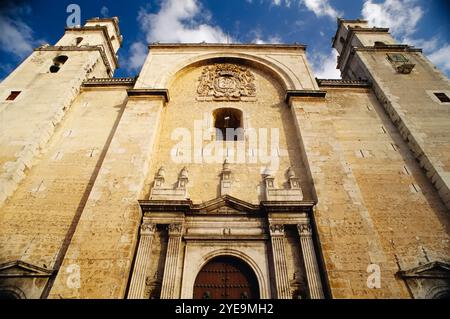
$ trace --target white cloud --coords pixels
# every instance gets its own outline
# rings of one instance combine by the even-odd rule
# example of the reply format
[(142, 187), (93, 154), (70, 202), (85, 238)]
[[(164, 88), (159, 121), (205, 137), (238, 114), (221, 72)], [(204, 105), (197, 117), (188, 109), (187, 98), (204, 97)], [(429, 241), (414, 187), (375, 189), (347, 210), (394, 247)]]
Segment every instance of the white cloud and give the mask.
[(268, 38), (264, 40), (261, 36), (257, 36), (257, 37), (253, 39), (252, 43), (259, 44), (277, 44), (282, 43), (282, 39), (278, 36), (271, 36)]
[(103, 18), (104, 17), (109, 17), (109, 8), (105, 6), (103, 6), (100, 11), (100, 12)]
[[(211, 16), (209, 12), (203, 9), (198, 0), (187, 0), (183, 1), (173, 0), (164, 0), (160, 10), (157, 14), (150, 13), (143, 9), (141, 9), (138, 16), (138, 20), (141, 24), (142, 30), (146, 32), (146, 38), (148, 42), (187, 42), (198, 43), (203, 41), (211, 43), (224, 43), (229, 40), (227, 36), (220, 27), (205, 23), (205, 20), (209, 20)], [(203, 18), (203, 22), (198, 22), (202, 20)]]
[(6, 52), (11, 53), (17, 57), (22, 58), (31, 53), (33, 49), (39, 43), (34, 38), (33, 31), (20, 17), (21, 14), (30, 14), (31, 10), (29, 6), (15, 6), (17, 7), (12, 7), (7, 10), (0, 13), (0, 31), (0, 49)]
[(447, 43), (447, 44), (439, 49), (438, 49), (429, 55), (428, 56), (429, 59), (442, 70), (446, 72), (450, 72), (450, 44)]
[(339, 12), (331, 6), (328, 0), (302, 0), (303, 4), (318, 17), (325, 16), (327, 16), (334, 19), (344, 14)]
[(422, 48), (425, 55), (437, 66), (445, 72), (450, 72), (450, 44), (446, 41), (441, 40), (439, 35), (435, 35), (429, 39), (418, 39), (413, 37), (418, 24), (424, 14), (425, 10), (417, 4), (417, 0), (386, 0), (381, 3), (374, 3), (373, 0), (366, 0), (362, 9), (362, 17), (368, 21), (370, 25), (380, 27), (389, 27), (392, 34), (398, 42), (407, 44)]
[(328, 79), (341, 79), (340, 72), (337, 68), (336, 70), (337, 62), (337, 58), (338, 54), (336, 50), (332, 49), (329, 54), (315, 53), (310, 59), (315, 77), (319, 78)]
[[(186, 0), (182, 1), (176, 0), (163, 0), (160, 11), (156, 13), (151, 13), (141, 7), (137, 18), (142, 30), (145, 34), (146, 41), (150, 43), (154, 42), (177, 43), (199, 43), (203, 42), (212, 43), (225, 43), (234, 41), (219, 27), (207, 23), (211, 20), (211, 14), (203, 8), (198, 0)], [(138, 70), (144, 62), (147, 55), (147, 48), (141, 40), (132, 44), (129, 51), (128, 70)]]
[[(304, 6), (311, 11), (318, 17), (326, 16), (330, 17), (334, 19), (344, 14), (332, 7), (328, 0), (299, 0), (299, 4)], [(280, 6), (283, 4), (290, 8), (292, 0), (272, 0), (272, 4), (276, 6)]]
[(363, 4), (362, 15), (364, 19), (368, 20), (370, 25), (380, 27), (387, 27), (391, 28), (391, 32), (394, 36), (403, 35), (409, 35), (414, 33), (417, 24), (425, 12), (420, 6), (416, 5), (417, 0), (386, 0), (382, 3), (374, 3), (373, 0), (368, 0)]
[(148, 52), (147, 46), (144, 43), (140, 42), (136, 42), (131, 45), (130, 50), (130, 54), (128, 60), (127, 69), (131, 71), (140, 69), (140, 68), (143, 64), (144, 63), (147, 56)]

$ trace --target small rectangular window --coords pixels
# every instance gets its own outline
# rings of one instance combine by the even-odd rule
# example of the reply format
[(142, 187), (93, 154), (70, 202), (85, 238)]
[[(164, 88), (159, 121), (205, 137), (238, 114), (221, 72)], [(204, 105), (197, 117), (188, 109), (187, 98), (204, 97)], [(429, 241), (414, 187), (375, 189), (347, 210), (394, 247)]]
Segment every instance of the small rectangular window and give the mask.
[(441, 93), (442, 92), (438, 93), (434, 93), (434, 95), (441, 101), (439, 102), (446, 103), (450, 103), (450, 99), (445, 93)]
[(6, 100), (9, 101), (14, 101), (21, 92), (22, 91), (11, 91), (10, 95), (8, 96)]
[(389, 60), (393, 63), (396, 63), (409, 62), (409, 61), (403, 54), (393, 53), (388, 53), (387, 56)]

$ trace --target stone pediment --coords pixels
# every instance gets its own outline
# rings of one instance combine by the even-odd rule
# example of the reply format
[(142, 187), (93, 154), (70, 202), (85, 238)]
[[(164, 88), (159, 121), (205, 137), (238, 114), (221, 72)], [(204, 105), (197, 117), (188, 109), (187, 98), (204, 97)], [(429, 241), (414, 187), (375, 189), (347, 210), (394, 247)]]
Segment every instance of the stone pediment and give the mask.
[(398, 275), (403, 278), (450, 278), (450, 264), (442, 262), (435, 261), (404, 271), (398, 272)]
[(0, 264), (0, 277), (47, 277), (52, 276), (53, 270), (48, 269), (37, 266), (18, 260), (14, 261), (8, 262)]
[(300, 212), (311, 212), (314, 202), (310, 201), (265, 201), (258, 204), (252, 204), (229, 195), (225, 195), (199, 204), (194, 204), (190, 199), (182, 200), (140, 200), (139, 204), (144, 214), (154, 213), (158, 212), (171, 213), (196, 214), (250, 214), (254, 215), (259, 214), (265, 214), (269, 212), (275, 213)]
[(229, 195), (225, 195), (220, 197), (203, 203), (195, 206), (195, 212), (199, 213), (218, 214), (231, 214), (258, 213), (260, 210), (260, 206), (251, 204), (233, 197)]
[(261, 210), (261, 206), (252, 204), (233, 197), (229, 195), (225, 195), (199, 204), (195, 204), (190, 200), (147, 200), (139, 201), (141, 208), (144, 213), (157, 212), (182, 212), (188, 214), (258, 214)]

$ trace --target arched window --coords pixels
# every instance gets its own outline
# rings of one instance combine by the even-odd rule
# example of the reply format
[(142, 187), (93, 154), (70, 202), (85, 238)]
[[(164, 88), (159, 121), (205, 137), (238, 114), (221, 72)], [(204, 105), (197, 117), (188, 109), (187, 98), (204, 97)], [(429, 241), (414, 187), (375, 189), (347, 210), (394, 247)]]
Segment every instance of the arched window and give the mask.
[(379, 47), (386, 46), (386, 44), (384, 42), (380, 41), (375, 41), (374, 44), (375, 47)]
[(60, 55), (53, 59), (53, 64), (50, 68), (50, 72), (53, 73), (57, 73), (61, 67), (68, 59), (69, 58), (65, 55)]
[(216, 129), (216, 140), (235, 141), (239, 141), (244, 139), (243, 120), (242, 111), (232, 108), (222, 108), (214, 111), (213, 115), (214, 119), (214, 126)]
[(83, 37), (77, 37), (76, 40), (76, 46), (79, 46), (82, 41), (83, 41)]

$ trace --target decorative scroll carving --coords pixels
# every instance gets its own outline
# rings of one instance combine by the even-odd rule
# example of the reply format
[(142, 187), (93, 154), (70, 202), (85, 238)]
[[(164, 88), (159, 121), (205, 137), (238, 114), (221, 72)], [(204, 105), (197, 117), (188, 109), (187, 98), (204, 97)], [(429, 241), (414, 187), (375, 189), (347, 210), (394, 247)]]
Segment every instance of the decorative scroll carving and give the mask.
[(197, 90), (199, 96), (197, 100), (241, 101), (255, 100), (256, 92), (255, 77), (246, 67), (233, 64), (215, 64), (211, 66), (206, 66), (203, 70)]

